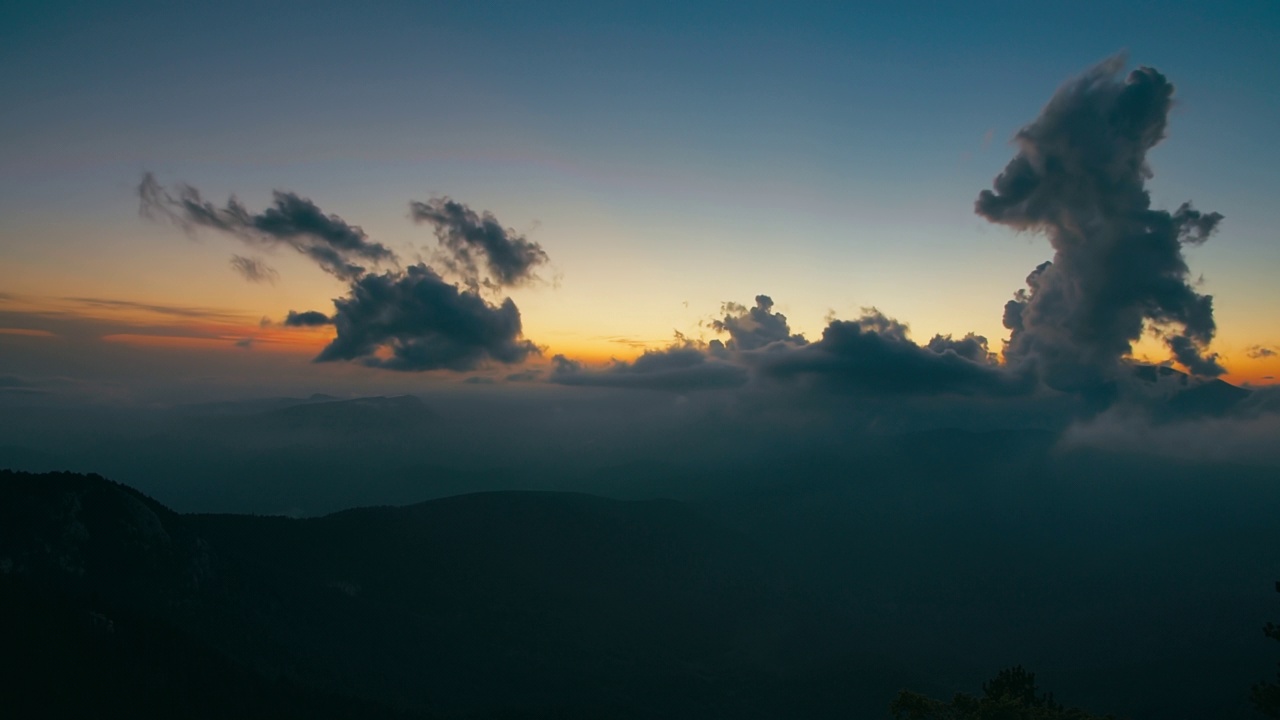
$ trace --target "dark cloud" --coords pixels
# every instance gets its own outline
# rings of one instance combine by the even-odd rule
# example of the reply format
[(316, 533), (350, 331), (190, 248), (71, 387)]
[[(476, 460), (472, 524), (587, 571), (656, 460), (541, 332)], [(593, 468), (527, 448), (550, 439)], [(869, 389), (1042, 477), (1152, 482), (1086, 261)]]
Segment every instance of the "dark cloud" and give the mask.
[(607, 368), (596, 370), (586, 368), (583, 364), (560, 355), (553, 357), (552, 371), (549, 377), (549, 382), (565, 385), (648, 389), (681, 392), (736, 387), (746, 383), (748, 373), (745, 367), (709, 357), (705, 350), (687, 342), (679, 342), (668, 349), (647, 351), (632, 362), (615, 361)]
[(1247, 348), (1246, 352), (1247, 356), (1253, 359), (1260, 359), (1277, 356), (1277, 351), (1271, 348), (1258, 345), (1254, 345)]
[(1163, 139), (1174, 88), (1162, 75), (1151, 68), (1140, 68), (1121, 81), (1122, 57), (1107, 59), (1058, 91), (1035, 121), (1016, 134), (1020, 150), (994, 182), (994, 189), (981, 192), (975, 206), (979, 216), (1021, 230), (1044, 231), (1056, 252), (1053, 261), (1037, 268), (1028, 278), (1028, 289), (1019, 291), (1005, 309), (1004, 324), (1012, 331), (1004, 353), (1009, 364), (1032, 363), (1048, 384), (1059, 389), (1086, 389), (1112, 380), (1146, 326), (1162, 335), (1176, 359), (1194, 373), (1215, 376), (1225, 371), (1207, 349), (1216, 331), (1211, 298), (1192, 289), (1182, 247), (1204, 243), (1223, 218), (1218, 213), (1202, 213), (1183, 203), (1174, 213), (1152, 209), (1145, 183), (1151, 176), (1146, 153)]
[(472, 370), (490, 361), (513, 365), (541, 352), (535, 344), (523, 338), (520, 313), (510, 298), (495, 307), (473, 292), (465, 291), (445, 281), (425, 264), (416, 264), (400, 272), (364, 276), (352, 282), (348, 296), (335, 300), (336, 312), (332, 320), (338, 336), (316, 357), (317, 362), (358, 360), (371, 367), (405, 371), (445, 369), (460, 371)]
[(424, 222), (433, 225), (438, 243), (447, 253), (444, 261), (473, 288), (486, 284), (495, 287), (517, 286), (532, 279), (534, 270), (549, 259), (541, 246), (508, 228), (504, 228), (490, 212), (477, 213), (463, 204), (445, 197), (422, 202), (411, 202), (411, 217), (417, 222)]
[(266, 283), (273, 284), (279, 277), (279, 273), (260, 259), (252, 258), (239, 255), (233, 255), (230, 261), (231, 267), (247, 281), (257, 283)]
[(332, 324), (334, 320), (320, 311), (305, 311), (301, 312), (293, 311), (289, 311), (283, 323), (286, 327), (314, 327)]
[(505, 378), (505, 382), (535, 382), (541, 378), (541, 372), (534, 369), (530, 369), (509, 374)]
[(1165, 339), (1173, 354), (1174, 359), (1188, 369), (1193, 374), (1213, 377), (1221, 374), (1226, 371), (1217, 363), (1218, 353), (1203, 354), (1200, 347), (1193, 339), (1184, 335), (1170, 335)]
[(177, 185), (176, 196), (160, 185), (151, 173), (145, 173), (137, 189), (143, 216), (166, 219), (190, 232), (200, 227), (226, 232), (255, 247), (273, 248), (284, 244), (316, 261), (325, 271), (345, 280), (353, 280), (365, 274), (365, 267), (357, 263), (396, 262), (396, 255), (384, 245), (370, 240), (360, 227), (349, 224), (337, 215), (325, 213), (310, 200), (288, 192), (274, 191), (272, 206), (260, 213), (251, 213), (233, 196), (223, 208), (204, 200), (197, 189), (186, 185)]
[(751, 309), (736, 303), (725, 303), (722, 308), (723, 318), (712, 321), (711, 327), (719, 332), (728, 334), (730, 339), (724, 342), (725, 349), (746, 351), (755, 350), (775, 342), (787, 342), (797, 345), (802, 345), (806, 342), (802, 335), (791, 333), (786, 317), (780, 313), (772, 313), (773, 301), (768, 295), (756, 295), (756, 304)]
[[(315, 260), (326, 271), (351, 284), (347, 295), (334, 301), (336, 312), (331, 316), (318, 311), (290, 311), (282, 325), (293, 327), (335, 326), (337, 335), (315, 361), (359, 361), (367, 366), (401, 371), (472, 370), (491, 361), (513, 365), (541, 352), (535, 344), (523, 338), (520, 313), (509, 297), (495, 306), (478, 295), (481, 284), (491, 288), (517, 285), (533, 277), (533, 269), (548, 259), (541, 247), (499, 224), (491, 213), (478, 213), (448, 198), (411, 204), (414, 220), (434, 224), (441, 246), (449, 252), (443, 261), (466, 280), (468, 291), (448, 282), (423, 263), (381, 274), (369, 274), (362, 263), (398, 262), (390, 248), (369, 239), (362, 229), (292, 193), (275, 191), (272, 206), (260, 213), (251, 213), (233, 196), (223, 207), (204, 200), (197, 189), (181, 184), (172, 194), (147, 172), (137, 188), (143, 215), (166, 219), (187, 230), (209, 228), (232, 234), (252, 246), (268, 248), (286, 245)], [(249, 281), (271, 281), (276, 273), (260, 261), (237, 255), (232, 258), (232, 266)], [(480, 278), (480, 262), (490, 277)]]
[(477, 385), (491, 385), (495, 383), (494, 378), (486, 376), (469, 376), (463, 380), (463, 383)]
[(926, 346), (929, 350), (939, 354), (951, 352), (969, 361), (982, 364), (994, 365), (997, 361), (996, 356), (990, 352), (987, 339), (983, 336), (969, 333), (959, 340), (954, 340), (951, 335), (935, 335)]
[(251, 349), (254, 345), (254, 338), (250, 337), (246, 337), (239, 340), (234, 343), (237, 348), (246, 349)]
[(765, 376), (778, 380), (803, 379), (825, 388), (846, 390), (868, 395), (931, 395), (948, 394), (971, 395), (1013, 395), (1029, 392), (1033, 386), (1025, 376), (1014, 374), (992, 363), (984, 337), (969, 335), (958, 341), (946, 336), (937, 336), (924, 348), (908, 338), (906, 325), (885, 316), (873, 307), (855, 321), (831, 321), (824, 331), (822, 339), (806, 346), (779, 352), (762, 351), (748, 356)]

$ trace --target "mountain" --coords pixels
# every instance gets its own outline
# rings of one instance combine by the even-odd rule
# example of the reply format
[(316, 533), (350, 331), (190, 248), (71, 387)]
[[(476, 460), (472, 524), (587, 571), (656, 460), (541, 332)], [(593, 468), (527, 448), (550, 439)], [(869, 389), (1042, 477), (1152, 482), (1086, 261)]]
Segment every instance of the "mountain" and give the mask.
[(57, 684), (71, 682), (110, 706), (122, 692), (161, 715), (180, 697), (223, 692), (267, 714), (283, 697), (303, 709), (327, 693), (353, 707), (394, 708), (439, 717), (497, 717), (509, 713), (572, 717), (763, 717), (759, 702), (779, 679), (770, 662), (797, 615), (784, 607), (785, 572), (773, 572), (745, 540), (682, 504), (666, 501), (622, 502), (571, 493), (478, 493), (399, 508), (366, 508), (315, 519), (219, 515), (179, 515), (130, 488), (91, 475), (0, 473), (0, 562), (9, 617), (23, 617), (39, 606), (39, 621), (18, 624), (17, 638), (4, 646), (10, 657), (71, 655), (78, 659), (64, 668), (51, 660), (31, 667), (26, 701), (47, 702)]
[(407, 717), (379, 703), (354, 699), (298, 684), (282, 672), (270, 677), (236, 661), (209, 637), (231, 617), (228, 586), (207, 543), (191, 532), (180, 517), (136, 491), (97, 477), (63, 473), (38, 476), (0, 471), (0, 642), (7, 670), (0, 674), (0, 693), (8, 710), (30, 717), (349, 718)]

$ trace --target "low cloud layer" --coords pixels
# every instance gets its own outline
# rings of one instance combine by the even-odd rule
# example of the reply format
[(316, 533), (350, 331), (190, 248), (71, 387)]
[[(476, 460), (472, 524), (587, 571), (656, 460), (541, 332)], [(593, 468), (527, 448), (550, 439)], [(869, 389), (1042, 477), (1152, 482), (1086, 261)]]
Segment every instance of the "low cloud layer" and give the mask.
[(710, 357), (705, 349), (685, 341), (661, 350), (648, 350), (632, 362), (616, 361), (604, 369), (589, 369), (579, 362), (558, 354), (554, 357), (549, 382), (565, 385), (628, 388), (669, 391), (683, 393), (693, 391), (737, 387), (747, 383), (748, 373), (746, 367)]
[(1072, 425), (1061, 438), (1062, 448), (1091, 447), (1124, 454), (1152, 454), (1194, 462), (1217, 461), (1271, 465), (1280, 464), (1280, 444), (1275, 443), (1280, 434), (1280, 393), (1273, 387), (1253, 391), (1226, 411), (1185, 417), (1169, 421), (1142, 408), (1119, 406), (1086, 421)]
[(1053, 261), (1037, 267), (1005, 309), (1004, 324), (1012, 332), (1003, 352), (1009, 365), (1031, 364), (1050, 387), (1071, 390), (1093, 387), (1118, 377), (1123, 360), (1146, 328), (1162, 336), (1175, 359), (1193, 373), (1215, 377), (1225, 371), (1208, 349), (1215, 333), (1212, 298), (1194, 291), (1182, 249), (1207, 241), (1223, 217), (1216, 213), (1201, 213), (1185, 203), (1173, 212), (1153, 209), (1144, 183), (1153, 175), (1145, 160), (1148, 152), (1163, 139), (1175, 88), (1152, 68), (1139, 68), (1121, 80), (1124, 58), (1114, 56), (1059, 89), (1037, 119), (1016, 134), (1019, 151), (995, 181), (993, 190), (984, 190), (977, 199), (975, 212), (993, 222), (1045, 234), (1055, 251)]

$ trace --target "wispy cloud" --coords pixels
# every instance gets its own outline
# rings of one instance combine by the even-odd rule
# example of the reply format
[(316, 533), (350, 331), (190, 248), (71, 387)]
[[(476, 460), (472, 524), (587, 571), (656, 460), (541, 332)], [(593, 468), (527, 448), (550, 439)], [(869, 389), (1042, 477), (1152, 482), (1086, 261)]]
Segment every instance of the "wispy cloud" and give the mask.
[(230, 261), (231, 268), (249, 282), (274, 284), (279, 278), (279, 273), (260, 259), (252, 258), (239, 255), (233, 255)]
[(145, 173), (137, 189), (141, 213), (148, 217), (166, 219), (189, 232), (202, 228), (227, 233), (254, 247), (267, 248), (286, 246), (314, 260), (326, 271), (344, 280), (352, 280), (364, 274), (366, 269), (361, 263), (395, 262), (397, 258), (389, 248), (368, 238), (363, 230), (334, 214), (326, 214), (312, 201), (292, 193), (279, 191), (274, 193), (272, 205), (262, 212), (252, 213), (233, 196), (224, 206), (218, 206), (204, 199), (198, 190), (188, 185), (180, 185), (172, 192), (161, 185), (151, 173)]
[(242, 323), (246, 318), (245, 314), (222, 309), (141, 302), (128, 300), (86, 297), (66, 297), (61, 299), (82, 308), (138, 311), (176, 317)]
[(423, 202), (415, 201), (410, 204), (411, 217), (416, 221), (433, 225), (439, 246), (446, 252), (442, 260), (450, 270), (458, 274), (469, 288), (476, 289), (483, 285), (498, 288), (520, 285), (533, 279), (535, 269), (548, 261), (548, 256), (539, 244), (510, 229), (505, 227), (489, 212), (478, 213), (462, 203), (444, 197)]

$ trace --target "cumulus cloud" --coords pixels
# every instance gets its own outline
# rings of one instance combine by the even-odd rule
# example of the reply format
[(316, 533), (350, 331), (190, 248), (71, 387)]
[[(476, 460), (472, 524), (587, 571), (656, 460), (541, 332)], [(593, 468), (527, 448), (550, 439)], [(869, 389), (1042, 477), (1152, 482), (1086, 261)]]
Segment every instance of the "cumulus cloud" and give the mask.
[(286, 327), (315, 327), (332, 324), (333, 322), (332, 318), (319, 311), (305, 311), (301, 312), (293, 311), (289, 311), (283, 323)]
[(360, 227), (349, 224), (337, 215), (324, 213), (314, 202), (293, 193), (279, 191), (273, 192), (273, 204), (261, 213), (252, 213), (234, 197), (221, 207), (204, 199), (196, 188), (180, 184), (173, 193), (160, 184), (151, 173), (145, 173), (137, 189), (142, 214), (148, 217), (168, 220), (189, 232), (201, 227), (231, 234), (253, 247), (268, 248), (288, 246), (317, 262), (326, 271), (343, 280), (354, 280), (367, 271), (361, 263), (395, 262), (396, 255), (384, 245), (370, 240)]
[(865, 396), (913, 395), (930, 396), (946, 394), (1004, 396), (1029, 393), (1035, 386), (1029, 375), (1009, 373), (998, 364), (984, 337), (971, 333), (959, 339), (938, 334), (923, 348), (908, 337), (908, 326), (870, 307), (855, 321), (832, 321), (819, 341), (810, 344), (802, 335), (792, 333), (785, 316), (773, 311), (774, 302), (768, 295), (758, 295), (752, 309), (730, 301), (722, 306), (723, 317), (711, 322), (711, 327), (729, 338), (700, 344), (678, 335), (676, 343), (665, 349), (647, 351), (631, 362), (617, 361), (599, 370), (560, 355), (554, 357), (549, 382), (567, 385), (657, 389), (679, 392), (746, 385), (753, 375), (784, 383), (797, 381), (830, 390), (852, 391)]
[(938, 335), (925, 347), (909, 339), (907, 325), (884, 315), (875, 308), (867, 308), (858, 319), (850, 321), (835, 320), (828, 325), (819, 341), (786, 352), (761, 352), (751, 358), (765, 376), (778, 380), (802, 379), (828, 389), (846, 390), (869, 395), (903, 394), (908, 395), (1013, 395), (1029, 392), (1033, 387), (1027, 376), (1009, 372), (992, 362), (983, 337), (970, 335), (959, 341)]
[(762, 294), (755, 297), (755, 307), (749, 308), (733, 302), (725, 303), (722, 308), (723, 317), (712, 321), (711, 325), (716, 331), (727, 334), (729, 338), (724, 344), (725, 349), (732, 351), (737, 350), (748, 351), (757, 349), (776, 342), (788, 342), (798, 346), (807, 343), (801, 334), (791, 334), (786, 316), (772, 311), (774, 303), (771, 297)]
[[(180, 184), (172, 193), (147, 172), (137, 188), (143, 215), (168, 220), (190, 232), (203, 227), (228, 233), (255, 247), (289, 246), (317, 262), (323, 270), (349, 283), (347, 295), (334, 300), (335, 312), (331, 315), (318, 311), (290, 311), (282, 324), (287, 327), (335, 326), (336, 336), (314, 360), (318, 362), (355, 361), (370, 367), (401, 371), (472, 370), (491, 362), (517, 364), (542, 351), (523, 336), (520, 312), (509, 297), (496, 305), (479, 296), (480, 284), (493, 288), (515, 285), (530, 279), (534, 268), (548, 259), (540, 246), (503, 227), (490, 212), (478, 213), (448, 198), (411, 204), (415, 221), (432, 223), (442, 246), (449, 251), (445, 261), (469, 286), (465, 290), (446, 280), (424, 262), (378, 274), (369, 272), (362, 263), (400, 262), (395, 253), (337, 215), (324, 213), (312, 202), (293, 193), (275, 191), (272, 206), (260, 213), (252, 213), (233, 196), (223, 207), (205, 200), (196, 188)], [(231, 265), (248, 280), (272, 281), (276, 272), (258, 260), (235, 255)], [(489, 276), (481, 281), (479, 267), (482, 261)]]
[(970, 332), (959, 340), (955, 340), (951, 335), (935, 335), (926, 346), (928, 350), (941, 354), (951, 352), (971, 362), (992, 365), (996, 364), (997, 359), (994, 353), (990, 352), (987, 339), (983, 336)]
[(649, 350), (632, 362), (616, 361), (604, 369), (591, 369), (562, 355), (553, 356), (549, 382), (565, 385), (628, 388), (687, 392), (741, 386), (747, 382), (748, 373), (746, 367), (710, 357), (705, 349), (686, 341), (679, 341), (674, 346), (660, 350)]
[(490, 212), (478, 213), (464, 204), (445, 197), (422, 202), (410, 202), (411, 216), (415, 221), (432, 225), (439, 245), (445, 251), (444, 262), (474, 290), (483, 284), (498, 288), (520, 285), (532, 279), (536, 268), (549, 260), (540, 245), (509, 228), (504, 228)]
[(230, 261), (231, 268), (249, 282), (273, 284), (279, 277), (279, 273), (260, 259), (252, 258), (239, 255), (233, 255)]
[(1249, 358), (1256, 359), (1261, 359), (1278, 356), (1276, 349), (1259, 345), (1254, 345), (1246, 348), (1246, 353)]
[(315, 360), (320, 362), (357, 360), (370, 367), (404, 371), (420, 371), (442, 369), (461, 371), (476, 369), (490, 360), (511, 365), (541, 353), (537, 346), (523, 338), (520, 312), (509, 298), (497, 305), (442, 279), (433, 269), (419, 262), (400, 271), (366, 275), (352, 282), (348, 295), (334, 301), (336, 311), (332, 319), (338, 334)]
[(1124, 58), (1114, 56), (1059, 89), (1037, 119), (1016, 134), (1019, 151), (994, 182), (994, 190), (984, 190), (975, 202), (976, 213), (993, 222), (1046, 234), (1055, 252), (1053, 260), (1035, 269), (1005, 310), (1004, 323), (1012, 331), (1003, 353), (1011, 364), (1032, 363), (1048, 384), (1059, 389), (1084, 389), (1111, 381), (1145, 327), (1163, 336), (1175, 359), (1194, 373), (1215, 377), (1225, 371), (1208, 348), (1216, 330), (1211, 296), (1198, 294), (1191, 285), (1182, 247), (1204, 243), (1222, 221), (1219, 213), (1201, 213), (1185, 203), (1174, 212), (1152, 209), (1145, 183), (1152, 173), (1146, 162), (1146, 153), (1163, 139), (1174, 89), (1164, 76), (1150, 68), (1140, 68), (1120, 79)]

